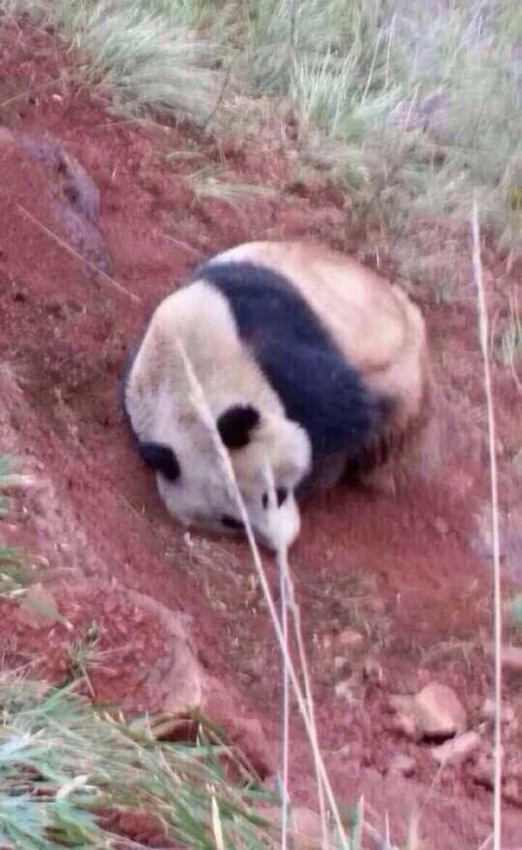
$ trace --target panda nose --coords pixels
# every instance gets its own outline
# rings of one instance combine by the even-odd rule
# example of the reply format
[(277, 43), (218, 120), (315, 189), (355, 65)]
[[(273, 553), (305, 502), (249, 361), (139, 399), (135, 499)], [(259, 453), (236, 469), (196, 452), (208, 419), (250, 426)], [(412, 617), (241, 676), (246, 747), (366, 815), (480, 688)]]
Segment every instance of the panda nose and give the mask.
[(221, 517), (221, 522), (224, 527), (234, 530), (244, 530), (245, 527), (243, 522), (234, 518), (233, 516), (225, 515)]
[[(282, 488), (277, 488), (275, 492), (276, 494), (277, 507), (279, 508), (283, 505), (286, 500), (288, 496), (288, 489), (280, 487)], [(263, 507), (266, 509), (268, 506), (268, 493), (264, 493), (263, 498)]]
[(285, 488), (277, 488), (276, 492), (277, 502), (278, 507), (282, 506), (286, 500), (288, 495), (288, 490)]

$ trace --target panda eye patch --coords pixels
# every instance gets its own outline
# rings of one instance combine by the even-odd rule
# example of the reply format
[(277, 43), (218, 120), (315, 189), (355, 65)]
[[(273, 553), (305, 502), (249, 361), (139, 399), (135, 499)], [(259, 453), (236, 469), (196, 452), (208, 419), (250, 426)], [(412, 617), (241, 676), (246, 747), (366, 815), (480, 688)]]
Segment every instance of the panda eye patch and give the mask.
[(158, 443), (151, 442), (147, 443), (140, 443), (139, 450), (142, 458), (150, 467), (163, 474), (169, 481), (173, 482), (180, 476), (181, 472), (180, 466), (175, 452), (168, 446)]
[(282, 506), (286, 500), (288, 495), (288, 490), (285, 488), (277, 488), (276, 493), (278, 507)]
[[(287, 488), (282, 487), (276, 489), (277, 506), (280, 507), (284, 504), (288, 496), (288, 492)], [(268, 508), (268, 504), (269, 500), (267, 491), (263, 495), (262, 500), (263, 508), (266, 509)]]
[(244, 525), (242, 521), (238, 520), (233, 517), (228, 515), (224, 515), (221, 519), (221, 522), (224, 527), (235, 530), (244, 530)]

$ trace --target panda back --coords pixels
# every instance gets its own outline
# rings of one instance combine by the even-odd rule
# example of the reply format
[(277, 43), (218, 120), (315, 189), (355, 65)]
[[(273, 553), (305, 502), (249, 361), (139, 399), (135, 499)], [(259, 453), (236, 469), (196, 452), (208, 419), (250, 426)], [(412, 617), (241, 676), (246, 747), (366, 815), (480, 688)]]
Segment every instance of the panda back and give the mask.
[(235, 318), (239, 335), (283, 404), (287, 416), (301, 425), (310, 437), (314, 461), (342, 451), (355, 458), (374, 434), (380, 423), (381, 405), (366, 386), (358, 371), (348, 362), (323, 322), (288, 278), (278, 272), (253, 262), (211, 262), (197, 269), (192, 280), (203, 280), (221, 293), (227, 301)]

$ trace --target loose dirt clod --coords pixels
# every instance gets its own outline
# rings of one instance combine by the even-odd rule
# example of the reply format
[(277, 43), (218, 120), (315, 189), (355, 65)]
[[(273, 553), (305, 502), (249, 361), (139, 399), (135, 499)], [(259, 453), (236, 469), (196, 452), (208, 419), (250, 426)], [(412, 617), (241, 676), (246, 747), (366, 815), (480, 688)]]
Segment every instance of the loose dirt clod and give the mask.
[(411, 776), (415, 773), (416, 767), (416, 762), (414, 758), (406, 755), (399, 754), (392, 759), (388, 767), (388, 772), (391, 774), (401, 775), (406, 777)]

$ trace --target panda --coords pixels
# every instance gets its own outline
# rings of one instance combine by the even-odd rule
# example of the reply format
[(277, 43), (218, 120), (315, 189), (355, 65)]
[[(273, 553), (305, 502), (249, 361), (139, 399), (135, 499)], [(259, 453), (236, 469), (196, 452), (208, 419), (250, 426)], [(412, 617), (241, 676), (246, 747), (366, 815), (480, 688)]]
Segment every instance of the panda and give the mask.
[(403, 290), (341, 253), (307, 242), (251, 242), (225, 251), (196, 269), (190, 278), (158, 304), (127, 366), (123, 384), (124, 410), (141, 457), (155, 471), (159, 494), (169, 513), (185, 526), (224, 532), (245, 532), (233, 493), (220, 464), (214, 435), (192, 399), (194, 387), (187, 370), (187, 357), (204, 393), (206, 405), (229, 456), (255, 538), (271, 550), (293, 543), (300, 533), (300, 503), (305, 493), (337, 484), (342, 478), (359, 480), (403, 452), (409, 436), (417, 432), (426, 418), (431, 384), (426, 330), (422, 314)]

